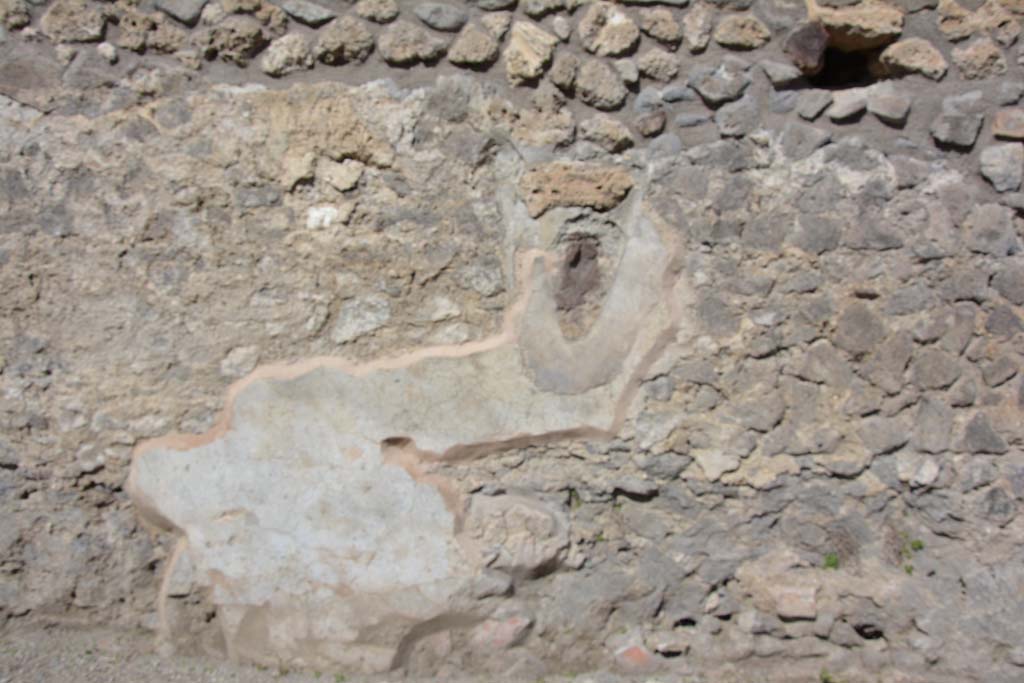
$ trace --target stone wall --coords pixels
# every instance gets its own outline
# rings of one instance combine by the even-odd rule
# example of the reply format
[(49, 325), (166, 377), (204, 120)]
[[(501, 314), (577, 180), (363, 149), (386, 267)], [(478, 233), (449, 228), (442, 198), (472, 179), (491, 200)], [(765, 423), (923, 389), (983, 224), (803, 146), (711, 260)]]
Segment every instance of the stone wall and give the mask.
[(113, 623), (152, 630), (163, 647), (337, 673), (488, 674), (521, 679), (599, 669), (740, 680), (1014, 681), (1024, 677), (1024, 445), (1022, 360), (1024, 79), (1017, 43), (1024, 7), (1010, 0), (794, 3), (783, 0), (466, 1), (148, 0), (0, 0), (0, 380), (3, 429), (0, 439), (0, 619), (12, 630), (32, 622)]

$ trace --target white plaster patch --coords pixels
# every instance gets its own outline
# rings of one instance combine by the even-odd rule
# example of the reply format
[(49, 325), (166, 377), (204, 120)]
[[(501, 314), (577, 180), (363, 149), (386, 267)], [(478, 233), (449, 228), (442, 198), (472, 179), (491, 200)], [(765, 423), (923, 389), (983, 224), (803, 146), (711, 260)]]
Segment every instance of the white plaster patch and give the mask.
[[(674, 338), (683, 291), (666, 279), (677, 245), (641, 211), (642, 193), (626, 208), (626, 242), (618, 271), (613, 272), (603, 313), (585, 337), (571, 342), (559, 337), (551, 255), (529, 250), (515, 257), (519, 290), (500, 333), (479, 341), (420, 349), (399, 357), (357, 365), (332, 357), (261, 368), (234, 386), (222, 422), (204, 437), (169, 437), (137, 449), (128, 489), (146, 520), (182, 535), (185, 544), (167, 571), (173, 578), (177, 559), (186, 556), (196, 583), (210, 588), (225, 642), (232, 657), (264, 663), (290, 662), (312, 669), (387, 670), (426, 621), (469, 617), (462, 597), (471, 596), (476, 578), (487, 566), (526, 579), (554, 569), (565, 559), (571, 534), (561, 507), (513, 495), (465, 499), (432, 471), (432, 461), (479, 456), (512, 446), (571, 436), (608, 437), (619, 432), (629, 402), (655, 356)], [(376, 293), (345, 300), (329, 333), (333, 343), (343, 344), (385, 327), (393, 316), (389, 298)], [(429, 320), (447, 320), (459, 314), (457, 306), (440, 298), (422, 312)], [(328, 226), (336, 214), (311, 212), (311, 223)]]
[(337, 207), (333, 206), (315, 206), (308, 209), (307, 213), (306, 228), (312, 230), (329, 228), (339, 216), (339, 211)]

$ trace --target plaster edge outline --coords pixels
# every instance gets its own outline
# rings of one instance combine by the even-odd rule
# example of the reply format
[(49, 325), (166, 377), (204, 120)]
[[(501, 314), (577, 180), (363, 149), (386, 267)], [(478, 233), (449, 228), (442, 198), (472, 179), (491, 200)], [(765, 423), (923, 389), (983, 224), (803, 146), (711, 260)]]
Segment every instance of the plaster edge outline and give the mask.
[[(171, 560), (165, 568), (157, 602), (164, 637), (170, 633), (167, 612), (169, 577), (188, 545), (182, 529), (163, 516), (137, 483), (139, 464), (146, 454), (160, 449), (182, 452), (212, 443), (232, 431), (236, 399), (253, 383), (265, 380), (286, 382), (322, 369), (338, 370), (354, 378), (368, 376), (378, 371), (406, 369), (426, 360), (467, 358), (508, 345), (518, 346), (523, 323), (533, 298), (538, 296), (537, 283), (550, 296), (550, 277), (556, 269), (555, 253), (532, 247), (514, 255), (516, 292), (505, 312), (500, 332), (489, 337), (464, 344), (423, 347), (399, 355), (355, 363), (338, 356), (322, 356), (261, 366), (231, 385), (214, 425), (203, 434), (189, 435), (178, 433), (143, 441), (133, 449), (130, 473), (126, 487), (146, 526), (179, 534)], [(431, 472), (430, 464), (474, 459), (505, 450), (576, 438), (611, 439), (619, 432), (645, 375), (677, 335), (689, 289), (680, 297), (682, 262), (680, 239), (644, 200), (644, 191), (636, 187), (628, 199), (630, 220), (651, 220), (650, 226), (667, 252), (657, 289), (661, 299), (650, 306), (646, 313), (639, 316), (641, 322), (661, 304), (666, 314), (651, 339), (646, 339), (638, 359), (613, 397), (610, 424), (599, 426), (584, 424), (568, 429), (523, 433), (493, 441), (456, 444), (439, 453), (417, 448), (414, 435), (397, 434), (380, 442), (382, 462), (400, 467), (414, 480), (437, 490), (455, 520), (455, 536), (461, 546), (467, 540), (462, 532), (466, 507), (444, 477)], [(641, 341), (638, 330), (632, 330), (623, 355), (635, 354)], [(568, 346), (583, 346), (590, 334)], [(610, 380), (604, 376), (594, 385), (601, 386)], [(620, 366), (611, 375), (625, 372)], [(234, 648), (228, 645), (229, 657)]]

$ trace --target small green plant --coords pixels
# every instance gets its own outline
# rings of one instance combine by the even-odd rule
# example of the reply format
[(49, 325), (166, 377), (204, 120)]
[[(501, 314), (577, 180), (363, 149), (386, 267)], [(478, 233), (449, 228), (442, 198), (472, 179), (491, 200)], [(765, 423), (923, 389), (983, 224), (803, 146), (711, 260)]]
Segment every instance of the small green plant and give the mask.
[(339, 673), (335, 675), (334, 679), (335, 683), (344, 683), (346, 679), (346, 677), (342, 674)]
[(575, 489), (571, 488), (569, 490), (570, 507), (573, 509), (578, 509), (583, 504), (578, 492)]
[(922, 551), (925, 546), (924, 542), (919, 539), (912, 539), (905, 532), (900, 534), (901, 545), (899, 552), (904, 562), (903, 568), (907, 575), (912, 575), (914, 570), (913, 564), (911, 562), (915, 553)]
[(831, 552), (824, 555), (823, 568), (828, 569), (835, 570), (839, 568), (839, 558), (837, 553)]
[(595, 542), (603, 542), (606, 540), (604, 535), (602, 530), (602, 532), (599, 532), (595, 538)]
[(819, 678), (820, 683), (839, 683), (836, 678), (831, 675), (826, 669), (822, 669), (820, 673)]
[(901, 532), (900, 537), (901, 542), (900, 551), (901, 556), (906, 560), (910, 560), (913, 556), (914, 553), (922, 551), (924, 549), (925, 545), (923, 541), (919, 539), (910, 539), (909, 535)]

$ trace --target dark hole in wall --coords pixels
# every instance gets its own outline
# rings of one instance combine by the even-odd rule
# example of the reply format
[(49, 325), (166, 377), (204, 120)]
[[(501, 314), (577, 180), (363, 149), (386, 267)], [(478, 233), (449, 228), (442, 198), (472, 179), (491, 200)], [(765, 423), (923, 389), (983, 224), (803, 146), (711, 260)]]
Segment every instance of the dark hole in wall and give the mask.
[(863, 638), (869, 640), (878, 639), (884, 637), (884, 631), (877, 625), (870, 623), (862, 623), (854, 625), (854, 630)]
[(878, 55), (878, 51), (845, 52), (833, 47), (827, 47), (824, 53), (822, 70), (817, 74), (809, 78), (809, 82), (815, 87), (827, 89), (842, 89), (870, 85), (878, 80), (876, 67)]
[(561, 281), (555, 296), (558, 310), (571, 310), (582, 304), (588, 293), (600, 284), (600, 272), (598, 260), (600, 244), (595, 237), (577, 237), (567, 243), (561, 270)]

